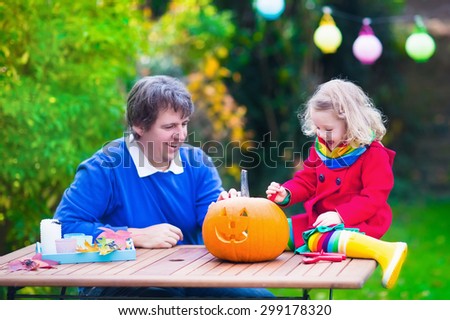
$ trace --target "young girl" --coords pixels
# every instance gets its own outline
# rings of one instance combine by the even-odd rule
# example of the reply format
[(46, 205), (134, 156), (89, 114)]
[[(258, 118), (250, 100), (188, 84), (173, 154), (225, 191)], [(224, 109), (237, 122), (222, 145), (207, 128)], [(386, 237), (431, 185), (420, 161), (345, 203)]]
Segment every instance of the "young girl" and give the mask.
[(266, 190), (267, 197), (281, 206), (287, 206), (303, 201), (306, 214), (293, 215), (289, 220), (291, 227), (291, 249), (305, 248), (313, 251), (340, 252), (354, 258), (371, 258), (377, 260), (383, 270), (383, 285), (390, 289), (395, 283), (407, 253), (407, 246), (404, 242), (390, 243), (379, 240), (391, 226), (392, 212), (387, 200), (394, 183), (392, 167), (395, 153), (383, 146), (380, 142), (386, 131), (383, 121), (383, 116), (362, 89), (350, 81), (335, 79), (320, 85), (314, 94), (307, 103), (303, 113), (299, 115), (305, 136), (315, 136), (315, 142), (304, 164), (303, 169), (295, 173), (294, 177), (283, 184), (272, 182)]

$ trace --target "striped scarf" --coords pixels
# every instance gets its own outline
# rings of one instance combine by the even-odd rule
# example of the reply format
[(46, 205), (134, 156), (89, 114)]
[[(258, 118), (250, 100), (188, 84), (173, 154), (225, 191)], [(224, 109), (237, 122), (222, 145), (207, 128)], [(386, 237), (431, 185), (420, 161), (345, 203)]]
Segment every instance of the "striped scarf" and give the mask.
[(348, 167), (352, 165), (367, 149), (367, 146), (363, 146), (356, 148), (349, 145), (342, 145), (335, 148), (331, 151), (328, 148), (324, 140), (317, 137), (315, 143), (315, 148), (319, 157), (323, 162), (329, 169), (336, 169)]

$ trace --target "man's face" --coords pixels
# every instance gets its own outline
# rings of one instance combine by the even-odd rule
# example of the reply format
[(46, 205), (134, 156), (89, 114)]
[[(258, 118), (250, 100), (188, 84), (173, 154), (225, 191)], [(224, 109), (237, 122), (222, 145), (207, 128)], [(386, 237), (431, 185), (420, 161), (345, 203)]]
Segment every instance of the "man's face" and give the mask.
[(175, 112), (172, 108), (167, 109), (160, 112), (155, 122), (149, 130), (145, 131), (139, 127), (133, 126), (133, 128), (141, 137), (139, 140), (139, 144), (147, 158), (153, 166), (162, 170), (167, 169), (187, 137), (187, 125), (189, 121), (189, 117), (183, 117), (181, 112)]

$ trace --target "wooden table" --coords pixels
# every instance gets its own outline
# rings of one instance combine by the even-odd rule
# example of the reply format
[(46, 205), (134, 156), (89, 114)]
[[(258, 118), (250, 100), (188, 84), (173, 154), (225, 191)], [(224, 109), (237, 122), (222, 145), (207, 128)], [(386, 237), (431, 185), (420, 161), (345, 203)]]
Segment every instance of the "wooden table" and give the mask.
[(328, 262), (322, 261), (312, 264), (302, 264), (303, 256), (289, 252), (284, 252), (276, 259), (268, 262), (250, 263), (232, 263), (220, 260), (211, 255), (204, 246), (183, 245), (168, 249), (137, 249), (137, 260), (99, 263), (61, 264), (52, 269), (39, 269), (35, 271), (27, 271), (23, 270), (12, 272), (8, 270), (8, 262), (19, 259), (31, 258), (34, 254), (35, 245), (31, 245), (0, 257), (0, 286), (6, 286), (10, 289), (8, 298), (13, 298), (17, 289), (30, 286), (43, 287), (69, 287), (92, 286), (127, 287), (250, 287), (283, 288), (303, 288), (304, 298), (308, 298), (308, 290), (315, 288), (330, 289), (330, 299), (333, 288), (350, 289), (361, 288), (374, 271), (377, 265), (374, 260), (366, 259), (347, 259), (341, 262)]

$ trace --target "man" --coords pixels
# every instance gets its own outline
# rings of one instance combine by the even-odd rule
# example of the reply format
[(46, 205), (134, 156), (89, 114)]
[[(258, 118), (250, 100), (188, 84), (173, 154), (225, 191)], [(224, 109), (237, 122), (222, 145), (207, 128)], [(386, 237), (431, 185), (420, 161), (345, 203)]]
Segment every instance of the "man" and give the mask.
[[(53, 218), (61, 221), (63, 233), (82, 233), (97, 236), (103, 231), (98, 227), (105, 227), (115, 230), (128, 230), (136, 247), (149, 248), (169, 248), (179, 244), (202, 244), (201, 227), (209, 205), (215, 201), (236, 195), (236, 190), (224, 191), (218, 173), (211, 160), (201, 149), (183, 144), (187, 136), (187, 126), (194, 107), (190, 94), (179, 80), (165, 76), (151, 76), (139, 80), (130, 91), (127, 103), (127, 119), (129, 132), (125, 137), (112, 141), (88, 159), (81, 163), (71, 186), (65, 192)], [(228, 289), (172, 288), (168, 289), (156, 288), (82, 288), (82, 294), (91, 295), (161, 296), (271, 297), (272, 293), (263, 289)]]

